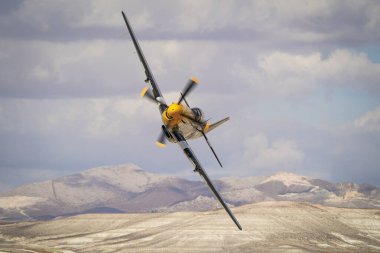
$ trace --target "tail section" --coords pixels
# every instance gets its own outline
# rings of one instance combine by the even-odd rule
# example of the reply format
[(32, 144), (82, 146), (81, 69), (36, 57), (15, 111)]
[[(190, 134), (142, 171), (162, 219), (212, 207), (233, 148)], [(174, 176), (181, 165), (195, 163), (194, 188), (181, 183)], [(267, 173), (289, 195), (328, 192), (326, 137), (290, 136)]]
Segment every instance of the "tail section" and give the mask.
[(206, 125), (205, 129), (202, 131), (201, 132), (207, 143), (215, 157), (221, 167), (223, 167), (216, 153), (210, 143), (206, 135), (206, 133), (210, 132), (211, 131), (225, 122), (229, 120), (229, 117), (226, 118), (221, 120), (215, 123), (210, 125)]
[(229, 120), (229, 117), (227, 117), (210, 125), (207, 129), (208, 130), (204, 132), (207, 133), (211, 131), (222, 124)]

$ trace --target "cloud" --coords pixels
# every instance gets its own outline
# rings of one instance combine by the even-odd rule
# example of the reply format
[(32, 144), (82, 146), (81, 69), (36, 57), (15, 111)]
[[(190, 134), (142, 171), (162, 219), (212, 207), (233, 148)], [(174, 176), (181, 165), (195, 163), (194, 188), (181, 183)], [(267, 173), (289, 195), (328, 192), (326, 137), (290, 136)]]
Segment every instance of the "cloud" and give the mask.
[(364, 115), (358, 118), (354, 121), (354, 125), (356, 128), (364, 130), (370, 132), (380, 132), (380, 107), (377, 107), (375, 110), (368, 112)]
[(159, 119), (158, 115), (154, 109), (154, 104), (146, 104), (146, 101), (138, 98), (134, 99), (122, 98), (104, 99), (56, 99), (52, 100), (16, 99), (0, 100), (0, 133), (17, 134), (33, 134), (50, 136), (55, 135), (73, 135), (89, 137), (95, 137), (103, 139), (122, 134), (134, 135), (141, 132), (140, 126), (144, 123), (151, 122), (151, 119)]
[(4, 35), (12, 37), (23, 37), (34, 34), (47, 39), (68, 38), (77, 40), (79, 32), (89, 38), (114, 38), (119, 35), (123, 25), (120, 13), (122, 9), (126, 11), (133, 25), (144, 37), (165, 38), (173, 39), (186, 38), (237, 40), (250, 39), (271, 41), (285, 43), (342, 43), (349, 45), (378, 40), (380, 35), (378, 29), (380, 21), (378, 15), (380, 7), (376, 1), (321, 1), (305, 3), (299, 0), (283, 2), (258, 0), (254, 1), (218, 1), (196, 2), (188, 0), (176, 1), (147, 2), (115, 0), (111, 2), (102, 0), (95, 0), (77, 3), (64, 1), (55, 1), (54, 3), (31, 0), (21, 2), (15, 11), (14, 7), (9, 13), (5, 13), (0, 23), (0, 27)]
[[(95, 40), (83, 42), (59, 43), (38, 41), (0, 40), (0, 79), (2, 84), (0, 88), (0, 97), (27, 98), (58, 98), (103, 97), (138, 94), (144, 85), (145, 76), (143, 69), (131, 41), (113, 40)], [(156, 79), (161, 86), (164, 92), (175, 91), (179, 92), (189, 77), (195, 75), (201, 80), (202, 84), (211, 84), (203, 86), (206, 91), (217, 84), (219, 92), (233, 89), (235, 78), (229, 69), (231, 62), (237, 61), (234, 53), (241, 46), (200, 41), (140, 41), (142, 48)], [(228, 81), (229, 85), (219, 85)], [(222, 54), (229, 51), (227, 55)], [(220, 72), (224, 72), (223, 76)]]
[[(161, 84), (163, 91), (179, 91), (190, 76), (196, 75), (205, 85), (203, 90), (221, 93), (231, 92), (252, 93), (256, 98), (272, 96), (292, 98), (310, 95), (317, 89), (331, 90), (337, 88), (351, 88), (376, 93), (380, 92), (377, 82), (380, 78), (380, 64), (372, 62), (366, 54), (347, 50), (337, 49), (325, 57), (320, 52), (308, 53), (294, 53), (283, 51), (260, 53), (248, 43), (231, 43), (200, 41), (140, 41), (157, 81)], [(31, 42), (8, 40), (1, 40), (0, 60), (1, 97), (41, 97), (45, 98), (66, 97), (106, 97), (121, 94), (137, 94), (142, 86), (145, 78), (141, 64), (130, 41), (106, 40), (97, 40), (85, 42), (59, 43), (36, 41)], [(239, 90), (235, 87), (234, 83), (239, 83)], [(218, 89), (213, 89), (216, 84)]]
[(302, 161), (304, 157), (304, 153), (300, 150), (295, 142), (291, 140), (281, 139), (274, 140), (271, 144), (265, 135), (260, 134), (246, 138), (244, 143), (245, 147), (244, 156), (245, 159), (252, 168), (263, 171), (273, 171), (294, 169)]
[(1, 97), (26, 98), (32, 97), (36, 98), (89, 97), (104, 97), (122, 94), (137, 94), (141, 88), (137, 84), (143, 85), (144, 73), (137, 56), (132, 48), (128, 48), (128, 44), (124, 41), (99, 41), (64, 43), (57, 43), (41, 41), (0, 40), (0, 76), (1, 84), (0, 89)]
[(358, 90), (364, 90), (371, 92), (380, 93), (380, 87), (377, 82), (380, 78), (380, 64), (371, 62), (366, 54), (339, 49), (334, 51), (327, 57), (322, 57), (322, 54), (318, 52), (310, 54), (294, 54), (286, 52), (274, 52), (258, 56), (256, 64), (249, 67), (247, 63), (237, 64), (234, 68), (237, 76), (241, 77), (245, 82), (249, 82), (253, 90), (264, 96), (275, 96), (292, 98), (297, 97), (303, 97), (312, 93), (318, 88), (329, 90), (336, 88), (352, 88)]

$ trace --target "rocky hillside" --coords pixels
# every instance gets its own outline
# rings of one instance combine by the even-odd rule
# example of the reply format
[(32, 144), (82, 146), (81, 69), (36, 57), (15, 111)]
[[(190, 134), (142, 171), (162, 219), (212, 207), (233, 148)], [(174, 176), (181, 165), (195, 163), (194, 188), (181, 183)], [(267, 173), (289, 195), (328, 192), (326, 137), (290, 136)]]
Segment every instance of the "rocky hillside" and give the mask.
[[(22, 186), (0, 196), (0, 218), (5, 219), (21, 219), (30, 218), (47, 219), (58, 216), (85, 213), (109, 212), (113, 213), (128, 212), (153, 212), (194, 211), (211, 210), (219, 207), (206, 185), (201, 181), (193, 181), (157, 174), (149, 173), (134, 165), (119, 165), (121, 166), (103, 167), (87, 170), (81, 173), (67, 176), (53, 180)], [(216, 187), (229, 205), (234, 206), (271, 200), (282, 200), (313, 203), (329, 206), (344, 207), (375, 208), (380, 207), (380, 189), (369, 185), (360, 185), (352, 183), (333, 183), (318, 179), (313, 179), (290, 173), (278, 173), (269, 177), (248, 177), (244, 178), (230, 177), (213, 180)]]

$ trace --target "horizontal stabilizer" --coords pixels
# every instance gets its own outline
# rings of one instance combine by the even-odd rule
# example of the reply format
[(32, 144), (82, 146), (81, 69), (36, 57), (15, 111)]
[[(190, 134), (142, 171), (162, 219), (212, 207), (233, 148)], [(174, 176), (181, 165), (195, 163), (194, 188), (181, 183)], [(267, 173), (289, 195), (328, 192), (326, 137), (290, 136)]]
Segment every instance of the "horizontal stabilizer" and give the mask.
[(204, 132), (207, 133), (211, 131), (222, 124), (229, 120), (229, 117), (227, 117), (217, 122), (212, 124), (208, 127), (207, 131)]

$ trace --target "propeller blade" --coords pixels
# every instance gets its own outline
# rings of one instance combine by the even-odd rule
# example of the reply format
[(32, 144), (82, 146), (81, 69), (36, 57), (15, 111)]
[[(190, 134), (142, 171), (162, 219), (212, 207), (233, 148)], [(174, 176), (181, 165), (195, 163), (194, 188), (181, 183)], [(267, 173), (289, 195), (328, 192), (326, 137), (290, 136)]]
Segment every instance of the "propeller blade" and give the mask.
[(162, 148), (166, 147), (166, 143), (165, 145), (166, 139), (165, 134), (162, 130), (156, 142), (156, 145), (161, 148)]
[(153, 102), (157, 103), (157, 101), (153, 95), (152, 90), (147, 87), (144, 87), (140, 94), (140, 97), (143, 97), (148, 99)]
[(197, 78), (193, 77), (187, 82), (187, 83), (181, 94), (181, 96), (178, 102), (179, 105), (186, 97), (195, 87), (199, 82)]
[(158, 103), (164, 106), (164, 109), (162, 110), (165, 110), (167, 106), (165, 100), (164, 101), (163, 97), (159, 97), (155, 98), (152, 89), (148, 87), (144, 87), (140, 94), (140, 97), (142, 97), (146, 98), (151, 101), (155, 103)]
[[(184, 97), (183, 99), (184, 101), (188, 108), (189, 107), (190, 109), (190, 107), (186, 99)], [(180, 92), (181, 96), (182, 98), (183, 96), (182, 92), (181, 94)]]

